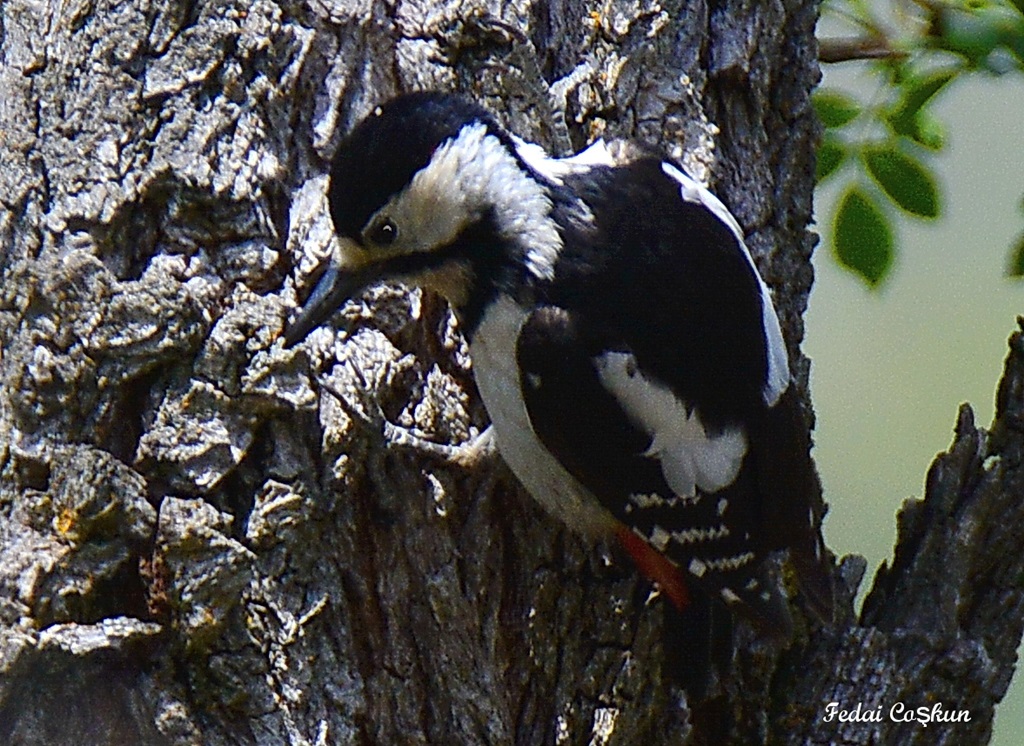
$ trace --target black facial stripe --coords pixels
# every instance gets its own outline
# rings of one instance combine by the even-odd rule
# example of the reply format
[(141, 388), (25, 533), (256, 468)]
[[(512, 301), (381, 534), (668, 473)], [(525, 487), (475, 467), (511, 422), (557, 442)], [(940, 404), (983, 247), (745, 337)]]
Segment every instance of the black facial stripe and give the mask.
[(524, 264), (514, 257), (519, 249), (513, 244), (500, 238), (493, 213), (488, 211), (481, 219), (464, 230), (452, 243), (433, 251), (398, 255), (381, 260), (374, 267), (374, 275), (381, 279), (412, 280), (426, 272), (450, 265), (463, 265), (468, 272), (466, 294), (468, 299), (465, 305), (454, 309), (458, 315), (463, 333), (471, 338), (486, 306), (501, 292), (517, 295), (529, 280)]
[(460, 252), (452, 250), (451, 246), (440, 250), (397, 255), (384, 260), (378, 266), (381, 276), (401, 280), (409, 279), (428, 271), (438, 269), (446, 265), (464, 258)]
[(479, 269), (501, 266), (503, 257), (501, 246), (494, 240), (495, 232), (493, 215), (488, 213), (485, 217), (465, 229), (449, 244), (432, 250), (396, 255), (385, 259), (379, 264), (380, 274), (386, 277), (406, 278), (453, 263), (463, 263), (467, 265), (475, 265)]

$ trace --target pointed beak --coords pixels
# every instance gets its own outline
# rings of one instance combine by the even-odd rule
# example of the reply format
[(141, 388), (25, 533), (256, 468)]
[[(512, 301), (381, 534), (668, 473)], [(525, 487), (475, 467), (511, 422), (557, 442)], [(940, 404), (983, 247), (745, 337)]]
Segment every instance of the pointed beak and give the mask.
[(309, 333), (325, 321), (345, 302), (377, 278), (370, 268), (351, 269), (339, 267), (332, 263), (320, 280), (294, 320), (286, 327), (283, 346), (287, 349), (304, 340)]

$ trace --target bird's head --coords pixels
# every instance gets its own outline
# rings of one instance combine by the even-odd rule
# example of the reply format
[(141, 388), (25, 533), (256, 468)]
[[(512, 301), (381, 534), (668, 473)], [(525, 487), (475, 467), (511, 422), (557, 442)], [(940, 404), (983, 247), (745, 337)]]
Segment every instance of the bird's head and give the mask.
[(403, 95), (381, 106), (356, 125), (338, 147), (331, 166), (328, 197), (331, 214), (339, 242), (338, 260), (327, 270), (300, 313), (285, 332), (286, 346), (292, 346), (330, 316), (344, 301), (368, 286), (388, 279), (428, 288), (445, 296), (457, 309), (467, 302), (476, 282), (516, 264), (540, 277), (549, 276), (562, 239), (551, 215), (552, 205), (547, 183), (522, 160), (515, 140), (502, 130), (484, 108), (451, 94), (423, 92)]

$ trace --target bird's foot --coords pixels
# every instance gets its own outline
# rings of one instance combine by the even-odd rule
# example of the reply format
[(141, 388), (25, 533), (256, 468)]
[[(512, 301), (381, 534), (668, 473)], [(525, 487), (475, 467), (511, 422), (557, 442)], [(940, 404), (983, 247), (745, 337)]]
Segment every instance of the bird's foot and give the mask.
[(497, 453), (491, 425), (473, 439), (457, 445), (437, 443), (428, 439), (416, 429), (400, 426), (389, 421), (378, 403), (369, 396), (365, 397), (362, 408), (355, 406), (345, 392), (341, 391), (325, 378), (319, 378), (318, 385), (335, 398), (345, 413), (362, 429), (379, 434), (385, 444), (428, 454), (442, 461), (467, 469), (492, 458)]

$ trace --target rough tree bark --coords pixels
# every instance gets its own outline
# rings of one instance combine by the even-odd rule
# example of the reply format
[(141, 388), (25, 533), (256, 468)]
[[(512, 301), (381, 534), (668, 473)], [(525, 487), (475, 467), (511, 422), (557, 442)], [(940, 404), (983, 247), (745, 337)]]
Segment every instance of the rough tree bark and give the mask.
[[(518, 133), (563, 151), (599, 134), (639, 136), (674, 149), (699, 176), (707, 176), (736, 213), (778, 301), (799, 384), (807, 390), (801, 321), (812, 279), (809, 224), (816, 126), (807, 98), (817, 79), (813, 0), (417, 2), (114, 0), (50, 3), (7, 0), (0, 7), (0, 512), (0, 742), (15, 744), (428, 744), (837, 743), (982, 743), (1013, 671), (1022, 618), (1024, 340), (1013, 336), (994, 426), (987, 434), (962, 409), (953, 446), (931, 468), (926, 499), (905, 505), (895, 563), (879, 574), (860, 620), (850, 610), (864, 562), (849, 557), (839, 568), (842, 616), (833, 630), (802, 623), (793, 647), (781, 653), (745, 642), (714, 719), (698, 720), (661, 674), (661, 603), (620, 559), (583, 545), (540, 512), (499, 463), (464, 472), (387, 441), (374, 412), (445, 443), (464, 440), (485, 425), (462, 344), (443, 303), (395, 287), (369, 293), (298, 351), (282, 351), (277, 335), (313, 269), (330, 251), (330, 225), (323, 209), (324, 167), (340, 134), (374, 104), (400, 89), (460, 88), (487, 104)], [(825, 703), (889, 705), (897, 701), (970, 709), (971, 722), (952, 725), (824, 722)], [(318, 385), (322, 378), (347, 394), (346, 407)]]

